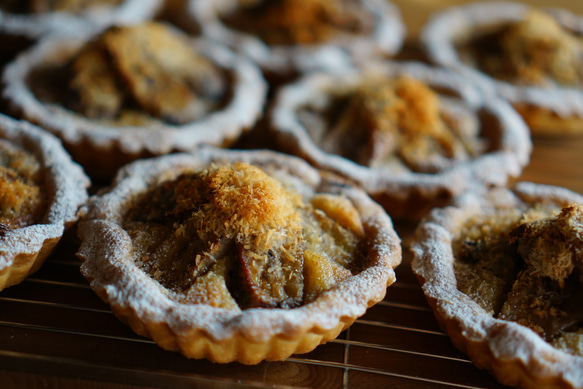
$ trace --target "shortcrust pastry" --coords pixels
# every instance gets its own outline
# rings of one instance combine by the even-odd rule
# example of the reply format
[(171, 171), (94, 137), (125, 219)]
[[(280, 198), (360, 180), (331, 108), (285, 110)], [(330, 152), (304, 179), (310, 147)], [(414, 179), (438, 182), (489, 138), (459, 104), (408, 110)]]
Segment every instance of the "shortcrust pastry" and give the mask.
[(221, 41), (246, 54), (259, 64), (270, 80), (287, 79), (301, 73), (316, 70), (337, 71), (374, 56), (394, 55), (400, 48), (404, 37), (404, 29), (398, 9), (386, 0), (283, 0), (279, 1), (259, 0), (244, 1), (236, 0), (190, 0), (190, 6), (193, 17), (199, 20), (203, 33)]
[(445, 10), (432, 17), (422, 31), (421, 40), (429, 58), (437, 64), (453, 68), (481, 86), (486, 92), (499, 94), (510, 101), (525, 119), (534, 135), (559, 135), (583, 133), (583, 19), (565, 10), (554, 9), (546, 11), (533, 8), (522, 3), (477, 3)]
[(328, 173), (321, 173), (299, 159), (267, 151), (235, 151), (203, 147), (194, 154), (178, 154), (135, 162), (121, 169), (110, 189), (90, 199), (84, 219), (79, 225), (81, 270), (99, 296), (110, 305), (114, 313), (138, 334), (150, 337), (164, 349), (179, 351), (189, 358), (205, 358), (222, 363), (235, 361), (253, 365), (263, 360), (282, 360), (294, 353), (307, 353), (320, 344), (332, 340), (372, 305), (381, 300), (395, 277), (393, 269), (401, 260), (400, 242), (386, 213), (361, 190)]
[(286, 151), (300, 156), (319, 168), (334, 171), (358, 183), (395, 218), (417, 219), (435, 205), (444, 204), (453, 196), (474, 185), (491, 184), (504, 184), (508, 178), (518, 176), (528, 160), (531, 148), (527, 127), (510, 105), (496, 98), (483, 99), (476, 89), (464, 79), (446, 70), (428, 67), (418, 63), (397, 63), (383, 62), (374, 64), (360, 70), (341, 74), (314, 74), (282, 88), (276, 97), (270, 117), (280, 147)]
[(90, 182), (79, 166), (73, 162), (55, 137), (27, 123), (17, 121), (0, 114), (0, 290), (19, 283), (30, 274), (38, 269), (60, 239), (65, 229), (76, 221), (78, 208), (87, 200), (87, 188)]
[(61, 0), (57, 1), (39, 0), (0, 0), (0, 34), (6, 34), (6, 36), (23, 37), (34, 40), (42, 38), (49, 34), (75, 34), (82, 30), (90, 28), (101, 28), (118, 23), (136, 23), (152, 18), (164, 2), (160, 0)]
[(76, 160), (82, 164), (92, 176), (110, 177), (116, 169), (134, 159), (177, 151), (188, 151), (203, 143), (224, 146), (232, 144), (243, 132), (252, 126), (261, 113), (267, 87), (259, 69), (253, 64), (214, 42), (192, 39), (168, 25), (154, 21), (130, 26), (114, 26), (101, 33), (76, 37), (59, 37), (41, 42), (9, 64), (4, 72), (5, 96), (18, 114), (52, 132), (61, 138)]
[(476, 366), (489, 370), (504, 384), (529, 388), (580, 388), (583, 384), (583, 309), (580, 303), (583, 290), (583, 196), (562, 188), (522, 182), (511, 189), (498, 187), (464, 194), (450, 207), (435, 210), (419, 225), (412, 248), (414, 254), (413, 269), (439, 322), (456, 347), (468, 354)]

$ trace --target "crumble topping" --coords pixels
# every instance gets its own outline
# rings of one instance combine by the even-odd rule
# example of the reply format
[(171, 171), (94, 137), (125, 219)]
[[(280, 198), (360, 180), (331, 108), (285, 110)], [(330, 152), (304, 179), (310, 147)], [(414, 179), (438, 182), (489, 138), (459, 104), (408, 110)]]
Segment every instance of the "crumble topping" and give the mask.
[(183, 174), (176, 179), (162, 184), (147, 194), (126, 216), (124, 226), (132, 238), (136, 265), (165, 287), (179, 301), (197, 304), (206, 304), (229, 309), (266, 308), (293, 308), (312, 301), (320, 294), (359, 270), (359, 244), (363, 228), (357, 212), (348, 200), (329, 194), (317, 194), (311, 199), (305, 199), (257, 167), (238, 163)]
[(535, 275), (542, 277), (547, 277), (559, 283), (559, 287), (564, 287), (566, 279), (577, 269), (579, 273), (583, 268), (583, 205), (575, 205), (564, 208), (559, 215), (548, 218), (535, 220), (522, 225), (514, 231), (512, 237), (517, 243), (517, 251), (524, 259)]
[(583, 204), (574, 204), (553, 215), (552, 210), (539, 206), (523, 212), (519, 210), (508, 210), (502, 214), (477, 217), (469, 220), (454, 244), (456, 278), (458, 282), (458, 289), (472, 298), (495, 317), (516, 322), (532, 329), (544, 339), (556, 346), (576, 355), (582, 355), (583, 335), (582, 331), (583, 315), (579, 302), (583, 295)]
[(44, 202), (41, 195), (42, 189), (41, 165), (33, 156), (3, 140), (0, 140), (0, 236), (9, 229), (17, 228), (32, 224), (37, 221), (44, 209)]
[(195, 52), (186, 39), (177, 32), (162, 24), (153, 21), (139, 25), (124, 27), (112, 27), (83, 49), (72, 61), (70, 68), (71, 73), (69, 87), (71, 94), (67, 101), (69, 108), (93, 119), (113, 120), (117, 125), (136, 125), (147, 124), (159, 120), (172, 124), (183, 124), (196, 120), (220, 105), (227, 92), (226, 80), (220, 70), (209, 60)]
[(488, 34), (475, 40), (471, 49), (474, 65), (495, 78), (528, 85), (545, 85), (556, 83), (563, 85), (581, 85), (583, 81), (583, 39), (562, 28), (557, 21), (543, 12), (531, 11), (523, 21), (514, 23), (493, 34)]
[(339, 31), (354, 32), (365, 32), (367, 27), (362, 23), (363, 11), (351, 0), (281, 0), (275, 1), (265, 0), (263, 1), (239, 1), (239, 10), (224, 18), (224, 22), (232, 28), (255, 35), (269, 45), (311, 44), (324, 42)]
[(98, 6), (115, 6), (121, 4), (123, 0), (0, 0), (0, 7), (11, 12), (22, 13), (40, 13), (64, 11), (75, 13), (79, 13), (86, 9)]
[(478, 129), (475, 121), (462, 119), (465, 113), (448, 114), (444, 108), (437, 93), (422, 82), (405, 76), (394, 78), (370, 79), (347, 96), (340, 96), (332, 106), (328, 114), (329, 126), (319, 126), (330, 130), (313, 130), (318, 126), (305, 120), (310, 113), (305, 111), (300, 114), (315, 141), (327, 152), (341, 155), (364, 166), (376, 167), (388, 160), (398, 159), (412, 171), (434, 173), (450, 165), (455, 161), (465, 161), (478, 154), (481, 148), (477, 136)]

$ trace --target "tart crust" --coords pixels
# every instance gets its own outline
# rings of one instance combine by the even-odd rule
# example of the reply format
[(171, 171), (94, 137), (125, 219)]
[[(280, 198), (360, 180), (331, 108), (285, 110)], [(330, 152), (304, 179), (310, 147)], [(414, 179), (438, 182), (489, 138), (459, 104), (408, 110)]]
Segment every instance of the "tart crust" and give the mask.
[(412, 247), (413, 257), (412, 267), (441, 327), (449, 336), (454, 345), (469, 356), (477, 367), (489, 370), (503, 384), (528, 388), (580, 388), (583, 384), (583, 358), (555, 348), (532, 330), (515, 322), (495, 318), (478, 303), (458, 289), (454, 267), (455, 260), (452, 245), (463, 226), (475, 217), (541, 206), (559, 211), (575, 202), (583, 203), (583, 196), (565, 189), (520, 181), (513, 189), (498, 187), (492, 189), (466, 193), (458, 198), (453, 206), (434, 210), (418, 227)]
[(237, 11), (241, 7), (236, 0), (190, 0), (189, 5), (192, 16), (202, 27), (203, 34), (218, 40), (238, 50), (248, 56), (261, 67), (267, 75), (287, 79), (288, 77), (317, 70), (334, 71), (342, 70), (373, 57), (394, 55), (400, 50), (405, 34), (405, 28), (397, 8), (387, 0), (356, 0), (352, 4), (372, 14), (373, 24), (369, 33), (361, 35), (349, 32), (331, 36), (322, 42), (307, 44), (280, 44), (268, 45), (254, 35), (236, 30), (222, 22), (221, 17)]
[[(502, 100), (493, 97), (486, 99), (466, 80), (447, 70), (429, 67), (419, 63), (378, 62), (356, 71), (339, 74), (316, 73), (282, 88), (277, 95), (271, 113), (271, 127), (282, 149), (305, 159), (318, 168), (335, 172), (359, 184), (396, 219), (417, 220), (434, 206), (444, 205), (454, 196), (475, 185), (491, 184), (504, 185), (509, 178), (518, 176), (528, 162), (532, 145), (525, 123), (511, 106)], [(333, 97), (350, 93), (369, 79), (382, 78), (394, 78), (404, 76), (420, 81), (438, 93), (440, 99), (454, 100), (454, 106), (464, 107), (479, 124), (479, 137), (487, 140), (487, 150), (465, 161), (456, 161), (445, 167), (439, 168), (433, 173), (419, 172), (390, 165), (364, 166), (340, 155), (324, 151), (314, 140), (298, 113), (302, 109), (321, 111), (329, 106)], [(447, 110), (451, 103), (441, 109)]]
[[(544, 86), (520, 85), (495, 78), (463, 62), (457, 49), (457, 45), (465, 44), (471, 38), (487, 32), (499, 30), (504, 26), (524, 20), (533, 8), (525, 4), (506, 2), (489, 2), (487, 3), (476, 3), (447, 9), (434, 15), (423, 28), (420, 38), (424, 50), (431, 61), (439, 65), (453, 69), (477, 84), (487, 93), (495, 93), (510, 101), (521, 114), (531, 129), (532, 135), (557, 136), (583, 133), (583, 91), (580, 85), (571, 87), (563, 86), (557, 83)], [(553, 9), (546, 12), (563, 28), (579, 36), (583, 35), (583, 19), (563, 9)]]
[(34, 14), (15, 14), (0, 10), (0, 32), (12, 36), (23, 36), (31, 40), (37, 40), (49, 34), (75, 34), (89, 28), (103, 28), (112, 24), (126, 24), (137, 23), (152, 18), (162, 5), (163, 0), (125, 0), (119, 5), (114, 7), (110, 6), (90, 8), (77, 15), (69, 12), (50, 12)]
[(202, 143), (223, 146), (231, 145), (241, 134), (252, 126), (262, 113), (267, 87), (259, 69), (253, 63), (218, 44), (205, 39), (190, 39), (168, 26), (181, 39), (187, 39), (187, 43), (195, 52), (208, 59), (221, 70), (230, 85), (227, 100), (223, 105), (196, 120), (180, 125), (172, 125), (162, 122), (141, 126), (127, 126), (121, 127), (98, 122), (67, 109), (60, 103), (44, 103), (33, 91), (30, 84), (32, 76), (40, 72), (63, 67), (72, 60), (79, 51), (99, 33), (94, 32), (75, 37), (56, 37), (42, 41), (7, 65), (3, 74), (5, 85), (4, 95), (15, 113), (59, 136), (76, 161), (83, 165), (91, 177), (110, 178), (118, 168), (135, 159), (164, 154), (176, 151), (190, 151)]
[(13, 228), (2, 228), (0, 239), (0, 290), (21, 282), (29, 275), (39, 269), (46, 258), (61, 238), (65, 229), (71, 226), (77, 219), (77, 210), (88, 198), (87, 189), (90, 183), (80, 167), (72, 161), (58, 140), (53, 136), (25, 122), (17, 121), (0, 114), (0, 139), (7, 141), (34, 157), (40, 164), (40, 175), (45, 178), (43, 196), (46, 196), (46, 210), (40, 220)]
[[(179, 351), (189, 358), (204, 358), (221, 363), (236, 361), (246, 364), (256, 364), (263, 360), (283, 360), (292, 354), (309, 352), (318, 345), (332, 340), (370, 307), (384, 297), (387, 286), (395, 281), (393, 268), (401, 262), (400, 242), (387, 215), (359, 189), (347, 185), (336, 177), (320, 173), (299, 159), (267, 151), (234, 151), (203, 147), (194, 154), (177, 154), (150, 160), (138, 161), (120, 170), (110, 190), (92, 198), (88, 204), (87, 213), (78, 228), (82, 243), (78, 256), (83, 261), (81, 270), (99, 296), (110, 305), (114, 313), (137, 333), (151, 338), (164, 349)], [(313, 191), (342, 194), (348, 198), (358, 212), (367, 235), (367, 253), (363, 261), (364, 269), (323, 292), (310, 302), (295, 308), (273, 308), (225, 309), (202, 304), (193, 304), (170, 298), (168, 291), (135, 265), (130, 253), (132, 244), (127, 232), (121, 228), (124, 211), (133, 205), (139, 196), (160, 183), (177, 178), (182, 172), (208, 168), (213, 164), (220, 166), (237, 162), (247, 163), (267, 170), (274, 177), (287, 180), (295, 187), (308, 194)]]

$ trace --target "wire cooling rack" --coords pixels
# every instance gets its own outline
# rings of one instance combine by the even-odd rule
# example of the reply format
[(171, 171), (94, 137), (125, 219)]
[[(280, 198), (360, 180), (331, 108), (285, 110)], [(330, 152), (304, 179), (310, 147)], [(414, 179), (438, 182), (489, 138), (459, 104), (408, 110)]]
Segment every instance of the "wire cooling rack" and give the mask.
[(466, 356), (454, 348), (447, 337), (440, 329), (409, 266), (409, 256), (405, 255), (404, 262), (397, 270), (397, 282), (389, 288), (385, 299), (370, 309), (336, 340), (321, 346), (309, 354), (297, 355), (283, 362), (265, 362), (255, 366), (246, 366), (236, 363), (221, 365), (202, 360), (189, 360), (178, 353), (162, 350), (152, 341), (135, 334), (115, 317), (110, 310), (93, 292), (79, 271), (79, 262), (74, 256), (78, 243), (71, 232), (40, 270), (21, 284), (3, 290), (0, 294), (0, 366), (4, 369), (143, 386), (167, 388), (186, 387), (219, 388), (263, 387), (356, 388), (370, 387), (415, 388), (501, 388), (494, 378), (473, 366)]

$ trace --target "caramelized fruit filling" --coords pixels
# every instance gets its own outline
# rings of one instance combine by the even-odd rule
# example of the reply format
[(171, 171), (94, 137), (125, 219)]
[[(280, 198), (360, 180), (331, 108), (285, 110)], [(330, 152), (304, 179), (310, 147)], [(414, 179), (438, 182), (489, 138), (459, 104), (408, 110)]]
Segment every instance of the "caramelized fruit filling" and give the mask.
[(293, 308), (312, 301), (321, 293), (360, 270), (362, 250), (363, 226), (357, 211), (348, 199), (333, 194), (316, 194), (306, 200), (257, 167), (239, 163), (238, 164), (185, 173), (174, 180), (165, 182), (147, 194), (126, 216), (124, 226), (133, 240), (133, 257), (136, 264), (171, 293), (172, 297), (186, 303), (203, 304), (235, 310), (259, 307), (272, 308)]
[(68, 107), (92, 119), (115, 119), (117, 124), (126, 125), (139, 125), (146, 124), (156, 119), (172, 124), (184, 124), (197, 119), (220, 105), (227, 92), (226, 77), (212, 62), (195, 52), (188, 42), (186, 38), (162, 24), (151, 22), (143, 24), (129, 27), (112, 27), (84, 48), (71, 62), (69, 87), (71, 92), (68, 102)]
[(355, 33), (362, 33), (366, 31), (366, 27), (362, 20), (367, 16), (354, 0), (264, 0), (262, 1), (239, 1), (239, 10), (224, 18), (224, 22), (232, 28), (255, 35), (267, 44), (271, 45), (310, 44), (323, 42), (341, 31)]
[(583, 311), (580, 302), (583, 297), (583, 205), (573, 204), (554, 216), (548, 208), (534, 208), (522, 213), (518, 210), (508, 211), (502, 215), (477, 217), (469, 221), (454, 244), (454, 251), (456, 259), (455, 270), (459, 289), (472, 298), (495, 317), (516, 322), (530, 328), (547, 341), (568, 352), (583, 356)]
[(475, 39), (467, 49), (468, 59), (472, 65), (496, 78), (510, 82), (528, 85), (547, 85), (555, 83), (569, 86), (581, 86), (583, 82), (583, 38), (574, 34), (560, 26), (557, 21), (550, 16), (541, 12), (531, 11), (523, 21), (513, 23), (494, 33), (489, 33)]
[(17, 228), (29, 225), (39, 220), (44, 210), (44, 201), (41, 195), (42, 187), (41, 165), (33, 156), (3, 140), (0, 140), (0, 236), (9, 229)]
[(438, 94), (419, 80), (403, 76), (393, 79), (371, 79), (346, 96), (340, 96), (325, 115), (327, 123), (316, 123), (311, 113), (306, 109), (298, 114), (314, 140), (324, 151), (341, 155), (363, 166), (377, 167), (391, 159), (398, 159), (412, 171), (434, 173), (457, 161), (464, 161), (478, 154), (482, 146), (478, 138), (478, 124), (467, 117), (461, 118), (449, 114), (442, 106)]
[(90, 8), (100, 6), (116, 6), (122, 3), (123, 0), (0, 0), (0, 8), (4, 9), (11, 12), (20, 13), (40, 13), (66, 11), (66, 12), (79, 13)]

